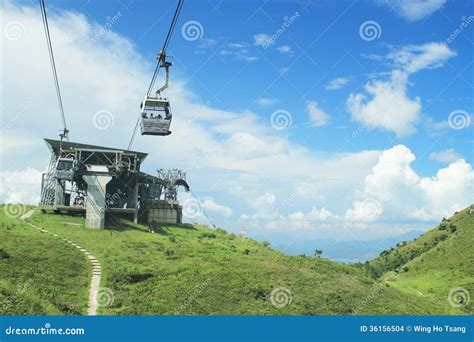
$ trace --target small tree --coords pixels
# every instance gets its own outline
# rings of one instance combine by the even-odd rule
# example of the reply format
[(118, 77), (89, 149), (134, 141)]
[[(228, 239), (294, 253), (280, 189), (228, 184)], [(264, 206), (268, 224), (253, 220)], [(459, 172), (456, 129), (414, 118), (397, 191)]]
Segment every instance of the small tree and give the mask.
[(314, 256), (318, 258), (320, 258), (323, 252), (322, 250), (318, 249), (317, 248), (314, 252)]

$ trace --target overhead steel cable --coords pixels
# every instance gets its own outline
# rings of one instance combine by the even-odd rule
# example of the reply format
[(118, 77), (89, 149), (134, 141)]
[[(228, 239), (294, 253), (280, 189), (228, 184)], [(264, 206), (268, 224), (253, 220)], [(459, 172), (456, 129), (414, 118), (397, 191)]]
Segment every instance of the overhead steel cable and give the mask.
[(150, 96), (151, 93), (158, 74), (160, 69), (161, 64), (164, 59), (166, 55), (166, 51), (167, 49), (176, 25), (177, 20), (184, 2), (184, 0), (179, 0), (178, 4), (176, 9), (169, 29), (158, 60), (154, 73), (147, 92), (147, 96)]
[[(162, 63), (166, 55), (166, 51), (167, 49), (173, 33), (181, 10), (185, 0), (179, 0), (169, 29), (159, 57), (147, 93), (147, 97), (149, 97), (151, 93)], [(127, 149), (130, 150), (134, 141), (139, 124), (141, 115), (139, 115), (131, 137)]]
[(189, 189), (189, 193), (190, 191), (192, 195), (197, 201), (199, 201), (200, 208), (202, 211), (202, 212), (209, 222), (214, 229), (216, 229), (217, 228), (213, 221), (210, 218), (207, 212), (204, 207), (203, 203), (200, 201), (199, 200), (195, 194), (191, 189)]
[(135, 127), (128, 145), (127, 149), (130, 150), (133, 143), (134, 139), (136, 135), (137, 130), (139, 125), (141, 114), (139, 114), (139, 118), (137, 120)]
[(45, 30), (46, 39), (52, 70), (59, 107), (63, 126), (63, 133), (65, 138), (69, 141), (68, 134), (69, 130), (68, 130), (65, 116), (61, 94), (55, 62), (49, 28), (46, 11), (44, 0), (39, 0), (44, 28)]

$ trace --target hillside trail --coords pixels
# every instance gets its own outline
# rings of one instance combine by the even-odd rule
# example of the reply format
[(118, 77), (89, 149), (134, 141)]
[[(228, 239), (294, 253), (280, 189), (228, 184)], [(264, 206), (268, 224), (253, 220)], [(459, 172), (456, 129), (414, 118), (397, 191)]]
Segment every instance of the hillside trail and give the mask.
[(20, 219), (26, 222), (29, 226), (34, 228), (40, 231), (51, 235), (71, 245), (80, 251), (88, 260), (92, 266), (92, 273), (89, 291), (89, 297), (88, 301), (87, 314), (91, 316), (95, 316), (97, 314), (97, 310), (99, 306), (100, 287), (101, 275), (101, 266), (98, 260), (89, 252), (84, 248), (74, 242), (49, 231), (43, 228), (26, 221), (31, 218), (35, 211), (32, 209), (21, 215)]

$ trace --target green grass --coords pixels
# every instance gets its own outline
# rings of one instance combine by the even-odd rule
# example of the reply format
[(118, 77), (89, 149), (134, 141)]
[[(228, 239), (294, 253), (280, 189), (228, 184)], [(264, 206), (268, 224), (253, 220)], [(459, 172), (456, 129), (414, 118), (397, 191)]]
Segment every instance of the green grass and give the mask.
[(432, 230), (418, 238), (402, 246), (396, 248), (371, 261), (367, 265), (369, 272), (387, 279), (390, 285), (406, 293), (416, 294), (434, 303), (439, 303), (445, 306), (447, 311), (452, 314), (470, 314), (474, 313), (473, 299), (467, 305), (457, 308), (453, 307), (449, 304), (448, 296), (452, 288), (464, 288), (474, 297), (474, 214), (469, 214), (469, 208), (454, 215)]
[[(454, 313), (446, 303), (435, 300), (436, 296), (444, 290), (433, 286), (432, 295), (420, 295), (416, 289), (426, 290), (413, 281), (393, 274), (390, 281), (372, 278), (362, 267), (337, 263), (324, 259), (286, 255), (252, 239), (239, 237), (221, 230), (211, 230), (202, 226), (183, 226), (161, 227), (152, 235), (145, 226), (127, 223), (113, 229), (93, 230), (84, 227), (84, 218), (37, 213), (30, 219), (33, 223), (78, 243), (98, 258), (102, 267), (102, 286), (110, 289), (114, 295), (114, 302), (99, 310), (99, 314), (122, 315), (180, 314), (185, 315), (322, 315), (377, 314), (445, 314)], [(34, 275), (37, 280), (31, 283), (29, 290), (21, 293), (24, 302), (33, 305), (28, 311), (17, 311), (13, 306), (6, 314), (22, 314), (28, 312), (54, 314), (85, 313), (90, 269), (86, 259), (72, 247), (55, 240), (51, 235), (40, 233), (19, 220), (14, 220), (15, 229), (1, 229), (0, 248), (17, 257), (22, 276), (16, 275), (9, 259), (0, 259), (0, 271), (6, 270), (4, 297), (11, 296), (17, 286)], [(284, 307), (277, 307), (271, 304), (271, 293), (276, 287), (291, 290), (292, 302)], [(35, 261), (34, 255), (42, 255), (42, 265)], [(462, 279), (453, 274), (453, 282)], [(60, 266), (48, 267), (59, 261)], [(65, 307), (75, 308), (68, 312)], [(78, 224), (68, 226), (65, 222)], [(468, 276), (462, 282), (470, 281)]]
[(0, 220), (0, 315), (6, 315), (71, 314), (84, 314), (87, 303), (89, 282), (89, 267), (83, 255), (58, 239), (34, 229), (17, 219), (6, 217), (2, 206)]

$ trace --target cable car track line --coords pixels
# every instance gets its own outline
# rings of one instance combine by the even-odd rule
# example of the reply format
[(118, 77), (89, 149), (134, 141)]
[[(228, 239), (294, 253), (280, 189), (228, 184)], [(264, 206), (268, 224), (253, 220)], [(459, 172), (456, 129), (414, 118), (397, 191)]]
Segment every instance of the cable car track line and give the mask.
[(45, 4), (43, 0), (39, 0), (42, 17), (44, 29), (45, 29), (46, 40), (50, 59), (53, 76), (59, 106), (63, 127), (63, 132), (65, 132), (65, 138), (69, 141), (67, 132), (68, 132), (64, 110), (61, 94), (58, 78), (54, 56), (47, 17)]
[(169, 29), (159, 58), (151, 81), (147, 92), (147, 96), (150, 96), (153, 87), (160, 69), (161, 63), (166, 55), (166, 51), (167, 49), (176, 25), (182, 6), (183, 6), (184, 0), (179, 0), (178, 4), (173, 17), (172, 22)]
[[(174, 14), (161, 51), (150, 83), (147, 93), (147, 98), (150, 97), (152, 90), (159, 72), (161, 68), (166, 56), (166, 51), (168, 47), (175, 28), (177, 23), (178, 18), (184, 3), (184, 0), (179, 0), (179, 1)], [(138, 118), (131, 136), (127, 149), (130, 150), (133, 144), (136, 134), (138, 128), (141, 120), (141, 114)]]

